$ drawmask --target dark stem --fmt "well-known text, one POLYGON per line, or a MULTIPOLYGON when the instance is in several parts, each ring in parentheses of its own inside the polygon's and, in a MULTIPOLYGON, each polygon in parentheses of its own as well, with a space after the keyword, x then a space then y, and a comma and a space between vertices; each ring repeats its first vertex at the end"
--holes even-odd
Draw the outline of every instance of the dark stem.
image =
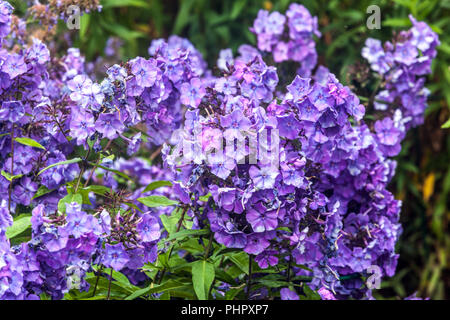
POLYGON ((289 255, 289 259, 287 273, 287 282, 290 283, 291 275, 291 269, 292 259, 292 255, 290 251, 289 255))
POLYGON ((66 134, 65 133, 60 123, 57 118, 56 114, 56 110, 53 110, 52 116, 53 116, 57 125, 61 132, 68 142, 70 142, 70 140, 66 134))
POLYGON ((210 236, 207 248, 206 249, 204 257, 205 261, 208 258, 210 250, 212 245, 213 237, 213 233, 211 233, 210 236))
POLYGON ((248 277, 246 299, 249 300, 250 298, 251 287, 252 281, 252 255, 249 254, 249 272, 248 277))
MULTIPOLYGON (((91 179, 96 169, 97 169, 100 162, 100 157, 101 159, 100 155, 95 165, 91 171, 88 178, 87 179, 84 185, 85 189, 87 187, 89 182, 91 179)), ((104 151, 106 151, 110 146, 112 142, 110 139, 105 147, 104 151)))
POLYGON ((97 272, 97 276, 96 281, 94 288, 92 296, 93 297, 95 296, 98 285, 99 280, 103 266, 100 266, 99 270, 97 270, 96 274, 97 272))

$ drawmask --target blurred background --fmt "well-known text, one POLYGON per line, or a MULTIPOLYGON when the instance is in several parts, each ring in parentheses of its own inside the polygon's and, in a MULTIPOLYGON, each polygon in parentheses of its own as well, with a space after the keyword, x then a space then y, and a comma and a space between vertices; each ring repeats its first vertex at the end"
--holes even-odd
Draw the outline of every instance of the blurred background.
MULTIPOLYGON (((408 296, 417 291, 418 296, 433 299, 450 299, 450 130, 441 127, 450 117, 450 0, 397 0, 393 1, 359 0, 303 0, 293 1, 233 0, 102 0, 103 10, 81 17, 81 30, 69 32, 69 40, 63 22, 60 29, 61 46, 74 46, 80 48, 87 61, 98 61, 105 66, 109 58, 118 61, 141 56, 148 56, 147 50, 152 39, 165 38, 173 34, 188 38, 203 55, 211 67, 215 64, 220 50, 226 48, 236 49, 243 43, 255 44, 255 38, 249 30, 259 9, 285 11, 291 2, 301 3, 308 8, 313 15, 318 16, 322 37, 317 45, 319 61, 337 75, 344 84, 348 85, 355 69, 355 62, 362 60, 360 52, 366 38, 372 37, 388 41, 394 33, 411 26, 407 15, 411 14, 419 20, 426 21, 440 36, 441 45, 438 49, 438 56, 433 65, 433 74, 429 76, 427 87, 432 91, 424 125, 409 132, 398 160, 397 173, 390 186, 397 199, 403 200, 401 219, 404 230, 397 248, 400 257, 396 276, 383 282, 382 289, 373 293, 376 298, 395 299, 408 296), (370 30, 366 27, 367 9, 371 5, 378 5, 381 10, 381 29, 370 30)), ((20 11, 25 9, 26 1, 12 0, 12 4, 20 11)))

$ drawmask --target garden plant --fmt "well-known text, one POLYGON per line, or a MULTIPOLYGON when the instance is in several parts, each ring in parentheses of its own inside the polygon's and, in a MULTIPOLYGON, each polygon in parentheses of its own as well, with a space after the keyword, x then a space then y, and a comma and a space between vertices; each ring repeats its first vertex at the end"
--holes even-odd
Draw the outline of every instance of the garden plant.
MULTIPOLYGON (((59 26, 73 19, 69 10, 74 4, 82 16, 80 33, 89 14, 102 15, 101 1, 34 1, 18 16, 9 1, 0 0, 0 299, 109 299, 201 299, 233 300, 372 299, 382 280, 395 276, 399 254, 396 246, 405 226, 400 222, 402 203, 388 187, 395 176, 402 144, 409 131, 423 124, 431 93, 426 82, 441 43, 437 31, 410 13, 408 27, 399 27, 388 42, 369 37, 353 64, 354 77, 346 85, 319 60, 317 48, 325 40, 317 17, 300 3, 292 3, 283 11, 260 9, 251 25, 246 26, 256 41, 253 45, 243 43, 235 50, 223 47, 217 58, 205 57, 189 40, 178 35, 148 40, 147 55, 119 59, 120 40, 112 37, 107 43, 103 58, 88 60, 78 47, 62 48, 59 26)), ((398 298, 415 299, 409 294, 398 298)))

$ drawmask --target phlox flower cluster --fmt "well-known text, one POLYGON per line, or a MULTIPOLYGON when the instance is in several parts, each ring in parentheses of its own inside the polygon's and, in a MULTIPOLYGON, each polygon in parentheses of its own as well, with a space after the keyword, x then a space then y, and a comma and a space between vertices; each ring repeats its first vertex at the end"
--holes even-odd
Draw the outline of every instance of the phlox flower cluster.
POLYGON ((310 76, 312 70, 317 62, 317 54, 315 48, 314 36, 318 37, 322 36, 318 29, 318 22, 317 17, 312 17, 309 11, 302 5, 292 3, 284 15, 276 11, 270 13, 265 10, 260 10, 251 30, 257 37, 257 45, 259 50, 272 53, 274 62, 279 63, 285 61, 293 61, 301 63, 301 67, 297 70, 297 74, 304 76, 310 76))
MULTIPOLYGON (((160 215, 170 215, 173 207, 149 208, 136 200, 151 194, 178 201, 192 221, 193 229, 209 228, 218 244, 245 252, 263 269, 288 264, 293 277, 307 278, 323 299, 373 298, 364 281, 371 266, 379 267, 383 276, 393 276, 398 258, 394 248, 402 229, 399 222, 401 203, 386 189, 397 168, 392 157, 398 154, 407 130, 422 123, 428 92, 424 85, 439 42, 436 34, 424 23, 410 18, 414 26, 383 46, 378 40, 368 39, 362 53, 378 76, 380 84, 375 94, 374 109, 383 116, 375 121, 364 119, 368 108, 324 66, 317 66, 314 36, 320 37, 317 21, 302 5, 292 4, 286 13, 260 11, 251 29, 257 36, 257 48, 243 44, 235 57, 230 49, 222 50, 217 63, 219 74, 213 74, 200 54, 190 42, 177 36, 151 41, 148 58, 140 57, 107 68, 105 79, 97 80, 78 49, 71 48, 61 57, 51 56, 46 44, 36 38, 26 44, 11 29, 13 8, 5 1, 0 2, 0 101, 0 299, 38 299, 44 294, 59 300, 70 290, 88 291, 87 273, 109 276, 113 270, 122 272, 134 284, 139 285, 149 279, 141 268, 167 249, 160 241, 167 236, 160 215), (25 243, 13 244, 6 234, 18 214, 31 212, 31 233, 25 243), (281 74, 279 65, 287 60, 299 67, 294 75, 281 74), (165 186, 152 191, 145 188, 154 181, 171 181, 165 186), (103 187, 101 197, 90 189, 90 185, 103 187), (84 192, 82 204, 74 198, 76 191, 84 192), (150 150, 151 160, 161 152, 159 161, 146 161, 150 150), (10 50, 12 43, 18 43, 18 49, 10 50)), ((299 293, 291 288, 280 288, 281 299, 299 299, 299 293)), ((268 297, 268 290, 259 290, 258 297, 268 297)), ((226 284, 219 288, 226 292, 226 284)))

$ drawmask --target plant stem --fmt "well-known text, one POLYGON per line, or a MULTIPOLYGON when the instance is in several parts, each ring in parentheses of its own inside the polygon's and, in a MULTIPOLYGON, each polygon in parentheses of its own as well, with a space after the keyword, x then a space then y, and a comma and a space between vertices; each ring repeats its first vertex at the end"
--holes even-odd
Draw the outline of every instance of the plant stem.
MULTIPOLYGON (((97 169, 100 162, 101 157, 99 156, 95 165, 91 171, 84 185, 84 187, 87 187, 89 182, 94 174, 96 169, 97 169)), ((106 151, 110 146, 112 142, 110 139, 105 147, 104 151, 106 151)))
POLYGON ((108 288, 107 299, 108 301, 110 298, 111 286, 112 280, 112 276, 113 270, 111 267, 110 276, 108 288))
POLYGON ((252 255, 249 255, 249 270, 247 286, 246 299, 249 300, 250 296, 252 276, 252 255))
POLYGON ((210 250, 212 246, 213 237, 213 233, 211 232, 207 248, 206 249, 204 257, 205 261, 208 258, 210 250))
POLYGON ((103 266, 100 266, 99 270, 97 270, 97 275, 96 282, 94 288, 92 297, 94 297, 95 296, 98 285, 99 280, 103 266))
MULTIPOLYGON (((179 232, 181 228, 182 223, 184 219, 184 217, 189 207, 187 205, 183 210, 182 214, 178 222, 176 232, 179 232)), ((161 284, 161 283, 166 272, 166 268, 164 267, 159 278, 157 282, 158 285, 161 284)), ((170 258, 173 251, 173 247, 175 247, 172 245, 169 250, 167 261, 169 261, 170 258)), ((155 277, 155 283, 158 277, 158 273, 155 277)))
POLYGON ((287 273, 287 282, 290 283, 291 273, 292 256, 291 252, 290 251, 289 255, 289 259, 287 273))
POLYGON ((11 171, 10 173, 11 179, 9 187, 8 204, 8 210, 10 214, 12 214, 11 211, 12 193, 13 181, 12 177, 14 176, 13 170, 14 172, 14 124, 12 124, 11 133, 11 171))

